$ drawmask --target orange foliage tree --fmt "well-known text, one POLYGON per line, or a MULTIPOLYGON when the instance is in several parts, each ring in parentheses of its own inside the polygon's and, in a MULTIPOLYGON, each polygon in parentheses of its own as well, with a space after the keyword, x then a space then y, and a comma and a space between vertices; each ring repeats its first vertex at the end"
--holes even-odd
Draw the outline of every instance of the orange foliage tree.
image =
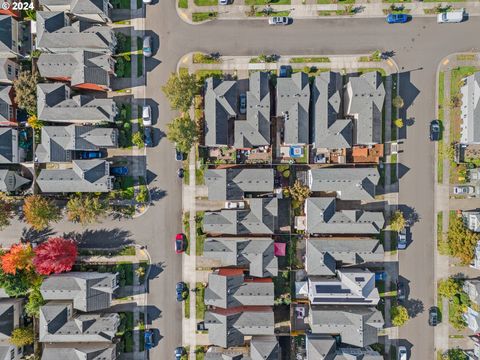
POLYGON ((34 253, 32 248, 30 244, 14 244, 8 252, 4 253, 1 257, 1 266, 4 273, 9 274, 15 275, 18 271, 22 270, 29 271, 33 269, 33 261, 34 253))

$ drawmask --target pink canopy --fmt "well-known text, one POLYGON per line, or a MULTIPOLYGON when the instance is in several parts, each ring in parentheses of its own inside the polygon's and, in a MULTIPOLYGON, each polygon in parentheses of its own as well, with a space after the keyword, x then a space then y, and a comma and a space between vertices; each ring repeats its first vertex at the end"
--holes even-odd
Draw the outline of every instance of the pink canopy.
POLYGON ((275 256, 285 256, 286 254, 286 243, 281 243, 275 242, 274 245, 274 252, 275 256))

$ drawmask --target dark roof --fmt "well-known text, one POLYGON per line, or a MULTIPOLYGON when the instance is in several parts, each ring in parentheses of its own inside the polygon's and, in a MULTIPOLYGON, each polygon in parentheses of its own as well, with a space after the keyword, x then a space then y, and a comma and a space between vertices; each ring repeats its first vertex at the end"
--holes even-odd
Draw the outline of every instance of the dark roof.
POLYGON ((18 131, 13 128, 4 127, 0 127, 0 164, 5 164, 18 163, 18 131))
POLYGON ((29 183, 32 180, 23 177, 16 172, 11 170, 0 169, 0 192, 13 193, 20 189, 23 186, 29 183))

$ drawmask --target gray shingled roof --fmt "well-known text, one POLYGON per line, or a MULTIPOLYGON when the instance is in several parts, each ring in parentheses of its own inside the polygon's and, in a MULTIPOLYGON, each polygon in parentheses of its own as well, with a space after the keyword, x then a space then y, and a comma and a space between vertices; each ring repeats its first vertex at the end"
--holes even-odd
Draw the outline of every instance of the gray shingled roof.
POLYGON ((312 97, 313 101, 312 112, 312 129, 311 133, 313 148, 339 149, 348 148, 352 147, 353 133, 353 125, 351 120, 341 118, 341 104, 343 81, 342 75, 335 72, 324 72, 315 77, 312 89, 312 97))
POLYGON ((354 125, 356 137, 354 140, 354 144, 368 145, 382 142, 382 112, 385 96, 385 91, 380 72, 374 71, 365 73, 357 77, 349 77, 349 81, 345 87, 345 115, 352 116, 355 118, 354 125))
POLYGON ((383 328, 384 322, 381 312, 373 307, 345 306, 311 306, 309 314, 309 319, 311 330, 313 334, 323 334, 340 335, 342 343, 360 347, 364 347, 378 342, 378 330, 383 328))
POLYGON ((99 314, 93 313, 73 315, 73 308, 71 302, 48 302, 47 304, 40 307, 39 342, 73 342, 77 343, 82 342, 92 343, 99 342, 111 342, 114 338, 120 323, 120 318, 118 314, 99 314))
POLYGON ((95 98, 85 95, 80 95, 70 96, 70 90, 68 86, 62 83, 43 83, 37 85, 37 106, 38 118, 44 121, 52 122, 71 123, 90 123, 113 122, 117 113, 117 107, 114 99, 107 99, 95 98))
POLYGON ((250 276, 261 277, 273 277, 278 275, 278 260, 274 253, 274 241, 269 238, 207 238, 204 244, 203 255, 208 258, 216 259, 220 261, 222 266, 236 266, 242 268, 248 268, 250 276))
POLYGON ((352 268, 344 268, 336 271, 336 278, 328 277, 308 276, 309 298, 311 304, 320 305, 377 305, 379 301, 379 293, 375 285, 375 274, 367 270, 356 269, 352 268))
POLYGON ((72 23, 64 12, 37 11, 36 15, 37 23, 37 33, 36 44, 37 48, 52 51, 58 51, 75 52, 84 49, 84 50, 97 51, 111 53, 116 44, 116 39, 113 30, 108 26, 103 26, 83 21, 79 21, 72 23))
POLYGON ((32 180, 23 177, 16 172, 11 170, 0 169, 0 192, 11 193, 15 192, 23 186, 29 183, 32 180))
POLYGON ((40 289, 44 300, 73 300, 73 308, 85 312, 96 311, 106 309, 110 307, 113 293, 118 286, 118 273, 78 272, 71 272, 48 276, 43 282, 40 289))
POLYGON ((18 158, 18 132, 16 129, 7 127, 0 127, 0 164, 7 164, 18 163, 19 159, 18 158))
POLYGON ((236 117, 238 97, 237 90, 237 81, 224 81, 220 79, 211 77, 205 80, 205 97, 204 102, 205 124, 205 146, 223 146, 228 145, 229 137, 228 131, 229 129, 229 120, 236 117))
POLYGON ((205 313, 205 326, 208 330, 209 341, 214 345, 225 347, 239 346, 243 345, 245 341, 244 336, 263 335, 274 335, 274 317, 273 310, 269 309, 264 311, 246 311, 228 315, 224 315, 208 311, 205 313))
POLYGON ((384 217, 382 212, 372 212, 360 210, 343 210, 337 211, 335 206, 336 202, 335 198, 328 197, 322 198, 308 198, 305 205, 306 217, 306 231, 311 234, 378 234, 384 225, 384 217))
POLYGON ((331 336, 325 336, 307 335, 306 342, 307 360, 382 360, 383 356, 369 347, 360 349, 358 348, 347 347, 337 348, 335 339, 331 336))
POLYGON ((250 355, 252 360, 280 360, 280 348, 277 340, 275 336, 254 336, 251 341, 250 346, 250 355))
POLYGON ((228 275, 224 276, 217 273, 210 273, 208 277, 208 285, 205 290, 204 300, 206 305, 224 309, 233 308, 241 306, 273 306, 274 302, 274 286, 273 282, 244 282, 244 275, 228 275))
POLYGON ((42 77, 53 78, 70 78, 70 82, 72 86, 76 86, 84 84, 93 84, 105 87, 110 88, 110 74, 113 70, 114 61, 110 55, 97 52, 85 51, 79 51, 71 53, 60 53, 54 54, 46 53, 42 53, 38 59, 37 64, 39 72, 42 77))
POLYGON ((384 255, 384 250, 382 245, 378 239, 362 238, 350 239, 352 238, 339 238, 335 239, 329 238, 309 238, 306 243, 306 255, 305 262, 306 270, 309 275, 335 275, 336 269, 336 265, 339 261, 343 265, 356 265, 369 262, 379 262, 383 261, 384 255))
POLYGON ((113 178, 110 174, 108 161, 99 159, 91 160, 74 160, 72 169, 45 169, 41 170, 37 178, 37 184, 43 193, 78 192, 107 192, 113 189, 113 178))
POLYGON ((205 354, 204 360, 252 360, 245 349, 246 348, 229 348, 225 349, 220 347, 210 346, 205 354))
POLYGON ((0 340, 7 339, 11 336, 13 329, 18 325, 20 316, 20 312, 15 313, 15 307, 18 306, 18 299, 2 299, 0 302, 0 340), (14 319, 16 315, 17 319, 14 319))
POLYGON ((13 114, 12 102, 10 96, 10 94, 12 90, 12 86, 8 85, 9 86, 4 86, 0 85, 0 122, 7 122, 11 121, 11 113, 13 114))
POLYGON ((247 107, 246 120, 236 120, 234 126, 234 148, 250 148, 258 146, 263 146, 270 145, 271 141, 270 134, 270 100, 269 77, 269 73, 265 72, 255 72, 250 75, 249 84, 249 90, 246 94, 246 103, 247 107))
POLYGON ((274 188, 274 169, 234 169, 216 169, 206 170, 204 176, 205 182, 209 189, 208 194, 209 200, 240 200, 244 198, 245 193, 259 193, 263 194, 273 192, 274 188))
POLYGON ((461 88, 462 99, 461 112, 462 119, 461 130, 461 137, 460 142, 466 144, 480 144, 480 108, 479 104, 480 94, 480 72, 476 72, 465 79, 465 83, 461 88))
POLYGON ((10 52, 15 50, 12 50, 12 22, 16 20, 11 17, 13 16, 0 14, 0 52, 10 52))
POLYGON ((284 144, 309 144, 309 115, 310 93, 309 79, 307 73, 299 72, 294 74, 289 78, 277 78, 276 114, 278 118, 283 116, 285 125, 284 132, 284 144))
POLYGON ((43 351, 41 360, 114 360, 117 358, 116 353, 116 345, 113 344, 109 345, 97 345, 93 344, 89 345, 79 344, 74 343, 68 347, 45 347, 43 351))
POLYGON ((278 232, 280 227, 284 225, 289 216, 286 206, 282 206, 282 211, 279 211, 280 204, 283 203, 276 198, 253 198, 249 200, 249 208, 243 209, 224 209, 219 211, 207 212, 205 214, 203 226, 205 232, 210 233, 229 234, 233 235, 242 234, 274 234, 278 232))
POLYGON ((469 297, 472 302, 478 305, 480 305, 480 280, 478 279, 466 279, 463 284, 463 290, 467 293, 469 297))
POLYGON ((74 151, 95 151, 104 148, 114 148, 118 146, 118 130, 114 128, 68 125, 70 126, 46 126, 42 128, 41 144, 39 144, 36 150, 36 154, 38 162, 68 162, 72 160, 74 151))
POLYGON ((328 168, 312 169, 308 171, 309 188, 314 192, 322 192, 331 193, 336 192, 338 198, 345 200, 372 200, 375 196, 375 189, 378 184, 380 178, 378 170, 375 166, 374 168, 328 168))
POLYGON ((18 64, 16 63, 16 59, 2 58, 0 58, 0 82, 11 82, 16 77, 15 75, 17 69, 18 71, 18 64), (10 75, 9 73, 10 70, 10 75))

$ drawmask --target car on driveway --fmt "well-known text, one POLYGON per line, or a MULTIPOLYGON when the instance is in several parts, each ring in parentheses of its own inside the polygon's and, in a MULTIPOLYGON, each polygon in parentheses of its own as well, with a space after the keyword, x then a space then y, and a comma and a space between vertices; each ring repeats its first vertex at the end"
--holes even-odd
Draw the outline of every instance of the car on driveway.
POLYGON ((268 21, 269 25, 288 25, 290 21, 290 18, 285 16, 280 16, 276 17, 270 17, 268 21))
POLYGON ((397 249, 404 250, 402 249, 406 249, 407 245, 407 233, 406 228, 404 228, 398 232, 397 243, 397 249))
POLYGON ((239 97, 239 101, 240 107, 239 112, 240 110, 240 114, 245 114, 246 112, 247 100, 246 93, 241 93, 239 97))
POLYGON ((126 176, 128 173, 128 168, 123 166, 118 166, 116 167, 111 167, 110 169, 110 173, 115 176, 126 176))
POLYGON ((183 282, 178 282, 176 285, 176 298, 178 302, 180 302, 184 300, 184 292, 188 290, 188 289, 185 283, 183 282))
POLYGON ((431 326, 436 326, 438 323, 438 311, 437 307, 434 307, 434 306, 429 309, 429 315, 428 324, 431 326))
POLYGON ((175 251, 178 255, 179 254, 184 252, 186 247, 186 239, 184 234, 183 233, 179 233, 176 235, 175 242, 175 247, 174 245, 175 251))
POLYGON ((430 124, 430 140, 433 141, 439 141, 440 139, 441 133, 441 129, 440 122, 437 120, 432 120, 430 124))
POLYGON ((386 272, 384 271, 380 271, 375 273, 375 281, 385 281, 386 277, 386 272))
POLYGON ((142 117, 143 125, 146 126, 150 126, 152 125, 151 112, 151 107, 148 105, 144 106, 143 105, 142 113, 142 117))
POLYGON ((153 145, 152 131, 151 127, 145 127, 144 130, 144 142, 147 147, 152 147, 153 145))
POLYGON ((227 5, 229 4, 229 0, 218 0, 218 4, 221 5, 227 5))
POLYGON ((144 346, 145 350, 150 350, 153 346, 153 331, 151 330, 145 330, 144 335, 144 346))
POLYGON ((185 348, 181 347, 177 347, 174 352, 175 356, 175 360, 180 360, 185 353, 185 348))
POLYGON ((148 35, 143 38, 143 55, 146 57, 151 57, 152 55, 152 40, 151 36, 148 36, 148 35))
POLYGON ((475 192, 475 187, 473 186, 462 185, 458 186, 454 186, 453 191, 454 194, 457 195, 467 195, 474 194, 475 192))
POLYGON ((399 280, 397 282, 397 299, 399 302, 407 300, 406 299, 406 295, 405 284, 403 281, 399 280))
POLYGON ((389 14, 386 19, 387 23, 392 24, 400 23, 404 23, 408 22, 409 18, 407 14, 389 14))
POLYGON ((399 346, 398 348, 397 359, 400 360, 408 360, 408 355, 407 350, 405 346, 399 346))
POLYGON ((102 158, 103 156, 101 151, 82 151, 80 154, 80 159, 91 159, 102 158))

